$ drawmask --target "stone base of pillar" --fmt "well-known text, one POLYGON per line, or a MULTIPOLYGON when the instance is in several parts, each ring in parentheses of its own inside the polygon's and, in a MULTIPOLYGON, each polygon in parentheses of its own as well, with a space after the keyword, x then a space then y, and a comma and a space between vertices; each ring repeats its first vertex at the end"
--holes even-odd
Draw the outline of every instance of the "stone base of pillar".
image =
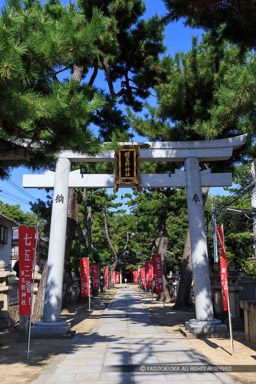
POLYGON ((0 319, 0 327, 1 331, 2 329, 6 329, 12 327, 14 324, 13 320, 9 318, 5 318, 7 319, 0 319))
POLYGON ((75 333, 75 331, 71 331, 71 327, 69 323, 65 321, 60 321, 58 322, 38 322, 34 324, 35 325, 31 327, 31 337, 34 338, 50 338, 69 337, 73 337, 75 333))
POLYGON ((227 333, 227 326, 221 322, 222 321, 217 319, 206 321, 199 320, 193 319, 192 319, 185 323, 185 325, 186 329, 190 332, 194 334, 222 334, 227 333))

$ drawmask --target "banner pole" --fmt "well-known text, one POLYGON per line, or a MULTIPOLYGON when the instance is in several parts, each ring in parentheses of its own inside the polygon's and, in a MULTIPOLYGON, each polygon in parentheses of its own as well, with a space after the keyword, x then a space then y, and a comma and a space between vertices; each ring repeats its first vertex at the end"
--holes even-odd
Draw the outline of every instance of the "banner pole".
POLYGON ((213 233, 213 237, 214 255, 214 263, 218 263, 218 257, 217 242, 216 225, 216 208, 214 204, 212 207, 212 215, 213 233))
POLYGON ((234 347, 233 338, 232 321, 232 314, 230 309, 229 294, 228 295, 228 311, 229 325, 230 337, 231 351, 233 355, 234 352, 234 347))
POLYGON ((33 304, 34 286, 35 274, 35 270, 36 256, 38 239, 39 229, 39 207, 37 204, 37 227, 35 237, 34 250, 33 257, 32 276, 32 281, 31 300, 31 307, 29 319, 28 337, 27 344, 27 357, 26 355, 27 360, 29 359, 30 355, 30 348, 31 330, 31 326, 32 314, 33 304))
POLYGON ((146 266, 145 268, 145 293, 147 296, 147 283, 146 270, 146 266))
POLYGON ((89 272, 88 270, 89 274, 89 309, 88 309, 90 313, 91 311, 91 277, 90 264, 90 260, 88 257, 88 268, 89 272))
POLYGON ((153 301, 153 284, 154 276, 153 261, 151 256, 151 260, 152 264, 151 265, 152 274, 151 278, 152 276, 151 291, 151 301, 153 301))
POLYGON ((163 261, 161 256, 162 270, 162 288, 163 292, 162 290, 163 296, 163 315, 165 313, 165 309, 164 298, 164 286, 163 271, 163 261))
POLYGON ((99 290, 98 288, 99 296, 99 304, 101 304, 101 292, 100 288, 101 290, 100 285, 100 263, 98 263, 98 269, 99 283, 99 290))
MULTIPOLYGON (((232 315, 230 307, 229 292, 229 288, 228 290, 228 312, 229 326, 230 336, 231 352, 234 353, 233 334, 232 325, 232 315)), ((224 239, 224 226, 222 225, 221 224, 223 236, 223 246, 225 250, 224 239)), ((228 283, 228 278, 227 280, 227 285, 228 283)))

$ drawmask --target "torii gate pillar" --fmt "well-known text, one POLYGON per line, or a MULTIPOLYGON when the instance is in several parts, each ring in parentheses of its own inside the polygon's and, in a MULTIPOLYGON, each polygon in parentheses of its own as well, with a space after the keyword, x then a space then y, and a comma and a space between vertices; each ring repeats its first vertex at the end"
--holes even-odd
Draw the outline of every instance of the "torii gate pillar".
POLYGON ((195 305, 196 319, 191 320, 185 324, 187 329, 193 333, 221 333, 226 332, 226 325, 222 324, 220 320, 214 319, 212 300, 207 245, 204 222, 204 212, 199 166, 199 160, 196 158, 187 158, 185 161, 185 165, 187 181, 187 204, 188 210, 192 265, 194 285, 193 285, 195 301, 195 305))
POLYGON ((44 307, 43 322, 36 322, 32 330, 33 335, 47 334, 52 335, 62 335, 67 333, 70 329, 70 324, 65 321, 61 321, 61 312, 63 289, 64 261, 65 255, 65 249, 67 222, 68 208, 69 180, 69 175, 71 164, 70 160, 66 158, 59 158, 57 162, 54 181, 54 191, 52 208, 51 221, 50 237, 48 255, 47 275, 45 295, 45 302, 44 307))

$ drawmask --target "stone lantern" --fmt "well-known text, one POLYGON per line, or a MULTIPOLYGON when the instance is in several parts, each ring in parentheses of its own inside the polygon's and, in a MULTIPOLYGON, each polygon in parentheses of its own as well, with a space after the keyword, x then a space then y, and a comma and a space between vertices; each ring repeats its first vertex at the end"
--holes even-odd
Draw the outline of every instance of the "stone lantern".
MULTIPOLYGON (((233 261, 231 261, 228 266, 228 281, 229 297, 230 307, 232 318, 240 318, 240 313, 239 292, 243 289, 239 284, 238 277, 238 273, 235 269, 235 265, 233 261)), ((226 318, 227 314, 223 309, 222 295, 221 288, 220 265, 215 263, 214 265, 214 269, 211 273, 211 280, 213 296, 214 309, 215 313, 218 318, 222 319, 226 318)))
POLYGON ((13 320, 9 317, 9 292, 13 289, 12 287, 8 285, 8 277, 12 276, 16 276, 16 272, 11 272, 6 270, 6 265, 5 261, 1 260, 0 261, 0 329, 10 328, 13 324, 13 320))

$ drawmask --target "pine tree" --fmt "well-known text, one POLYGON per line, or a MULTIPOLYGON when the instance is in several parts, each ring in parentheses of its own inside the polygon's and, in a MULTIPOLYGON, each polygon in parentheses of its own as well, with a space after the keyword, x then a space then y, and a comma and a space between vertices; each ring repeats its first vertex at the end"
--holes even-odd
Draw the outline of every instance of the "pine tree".
POLYGON ((97 124, 104 138, 111 137, 112 131, 117 131, 119 138, 128 139, 127 124, 123 122, 123 114, 120 110, 119 103, 129 105, 139 111, 142 107, 142 102, 149 94, 149 88, 156 83, 154 67, 164 49, 162 41, 164 25, 160 23, 158 16, 146 21, 139 20, 146 8, 142 0, 121 1, 113 0, 104 0, 94 1, 90 0, 78 1, 76 6, 70 3, 66 8, 57 0, 51 0, 43 4, 38 1, 8 0, 0 17, 0 95, 1 99, 0 114, 1 135, 0 140, 0 158, 3 162, 2 176, 8 171, 7 166, 14 166, 23 162, 34 167, 49 163, 52 155, 63 148, 96 153, 99 149, 100 140, 93 137, 89 127, 90 122, 97 124), (101 86, 96 85, 97 76, 103 71, 106 80, 101 86))
POLYGON ((241 0, 227 0, 223 1, 209 0, 163 0, 168 10, 167 20, 176 21, 179 19, 184 18, 185 24, 194 27, 199 27, 213 32, 223 26, 224 37, 230 41, 236 43, 245 48, 255 48, 256 42, 255 22, 256 14, 256 5, 255 1, 241 0))
MULTIPOLYGON (((229 44, 223 39, 222 30, 214 34, 206 33, 199 44, 194 37, 192 49, 185 53, 178 53, 173 57, 164 57, 162 61, 158 66, 159 83, 155 88, 158 102, 157 107, 148 106, 149 114, 142 118, 130 113, 130 123, 141 135, 145 135, 152 140, 169 141, 198 140, 215 139, 237 135, 249 130, 253 135, 254 129, 251 117, 251 105, 248 105, 248 98, 252 103, 255 95, 248 96, 247 87, 242 98, 237 97, 240 90, 238 82, 241 86, 243 79, 242 73, 247 73, 247 81, 251 86, 253 76, 252 65, 253 61, 240 55, 240 49, 234 45, 229 44), (247 102, 239 102, 247 96, 247 102), (233 75, 233 83, 229 81, 233 75), (237 87, 232 86, 237 82, 237 87)), ((246 160, 252 153, 251 143, 249 142, 245 151, 237 151, 229 162, 221 163, 211 163, 211 168, 215 171, 219 169, 224 170, 225 168, 230 171, 233 162, 238 160, 246 160)), ((190 296, 190 289, 192 278, 192 271, 190 267, 190 271, 182 281, 183 287, 183 298, 179 298, 179 307, 191 305, 186 298, 190 296)), ((190 252, 189 239, 188 235, 183 254, 183 264, 187 267, 192 265, 187 259, 190 252)), ((160 165, 161 170, 172 171, 174 166, 180 168, 179 164, 168 164, 164 166, 160 165)), ((201 169, 205 169, 209 165, 200 163, 201 169)))

